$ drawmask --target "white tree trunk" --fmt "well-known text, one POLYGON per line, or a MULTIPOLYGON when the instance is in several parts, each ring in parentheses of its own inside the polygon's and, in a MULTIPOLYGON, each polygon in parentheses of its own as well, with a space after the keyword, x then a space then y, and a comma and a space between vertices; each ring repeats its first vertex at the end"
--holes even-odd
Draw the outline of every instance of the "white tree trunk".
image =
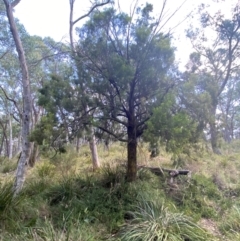
POLYGON ((16 0, 11 3, 7 0, 3 0, 6 8, 7 16, 9 22, 10 28, 15 44, 18 55, 20 67, 21 68, 22 80, 23 94, 22 92, 23 97, 23 101, 22 124, 22 151, 21 156, 19 160, 16 173, 16 177, 14 185, 14 191, 15 195, 21 191, 23 184, 25 180, 25 176, 26 162, 27 164, 29 159, 30 153, 30 143, 28 138, 30 130, 31 110, 31 100, 30 83, 28 70, 27 63, 24 51, 21 40, 19 36, 13 14, 13 7, 20 2, 20 0, 16 0))
POLYGON ((92 158, 93 171, 94 171, 100 167, 100 163, 98 158, 98 154, 96 142, 95 136, 91 127, 91 134, 89 140, 89 144, 91 152, 92 158))

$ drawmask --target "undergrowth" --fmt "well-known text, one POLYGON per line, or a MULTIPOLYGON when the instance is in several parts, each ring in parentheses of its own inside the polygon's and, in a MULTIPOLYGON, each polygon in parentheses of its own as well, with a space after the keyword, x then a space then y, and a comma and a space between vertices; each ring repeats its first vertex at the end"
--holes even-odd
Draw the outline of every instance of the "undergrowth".
MULTIPOLYGON (((240 184, 237 170, 240 166, 237 152, 233 151, 229 155, 215 156, 211 153, 205 152, 198 155, 195 149, 187 153, 188 158, 184 158, 185 154, 181 156, 181 167, 192 171, 191 176, 179 176, 172 181, 167 175, 156 176, 148 170, 143 168, 138 170, 138 179, 132 183, 126 182, 126 176, 125 161, 123 157, 123 146, 116 145, 107 151, 100 149, 99 153, 102 164, 101 169, 93 173, 91 169, 91 162, 88 149, 82 149, 79 155, 72 150, 52 159, 44 157, 33 169, 29 169, 24 188, 19 196, 13 197, 11 175, 4 173, 10 166, 14 167, 15 161, 1 163, 0 202, 0 240, 78 240, 82 241, 101 240, 133 240, 140 241, 147 240, 160 241, 227 240, 240 240, 240 200, 239 196, 240 184), (213 232, 210 227, 201 227, 201 220, 210 220, 219 229, 213 232)), ((145 161, 147 157, 146 151, 141 146, 143 155, 140 160, 149 166, 158 167, 167 164, 170 168, 172 162, 169 154, 145 161)))

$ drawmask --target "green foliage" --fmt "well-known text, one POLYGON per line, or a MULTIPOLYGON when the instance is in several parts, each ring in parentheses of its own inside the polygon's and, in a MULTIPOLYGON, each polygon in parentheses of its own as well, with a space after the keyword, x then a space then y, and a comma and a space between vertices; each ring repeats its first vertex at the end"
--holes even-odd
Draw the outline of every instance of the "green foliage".
POLYGON ((148 201, 143 199, 135 208, 135 211, 132 212, 133 218, 130 223, 124 225, 121 230, 121 240, 132 241, 142 240, 157 241, 167 241, 198 240, 211 240, 210 236, 201 228, 197 225, 188 217, 180 213, 170 211, 164 204, 157 202, 148 201))
POLYGON ((34 129, 31 133, 29 137, 31 142, 35 142, 39 145, 40 145, 45 154, 53 148, 56 152, 63 153, 67 152, 66 151, 65 147, 66 141, 66 133, 63 126, 58 127, 58 123, 56 117, 52 114, 50 113, 45 116, 43 116, 38 124, 37 123, 34 129))
POLYGON ((31 133, 29 139, 30 137, 30 141, 34 141, 37 142, 38 145, 43 145, 44 141, 47 142, 49 142, 49 140, 51 137, 54 125, 56 124, 53 115, 49 114, 50 115, 44 116, 42 117, 40 123, 37 124, 34 129, 31 133))
POLYGON ((85 95, 81 85, 76 79, 66 80, 61 76, 54 74, 49 81, 45 82, 41 89, 39 89, 40 94, 38 100, 38 104, 46 109, 46 115, 42 117, 40 123, 36 125, 31 134, 30 139, 37 142, 45 150, 48 148, 53 148, 57 152, 63 153, 66 152, 65 143, 75 138, 80 136, 83 130, 86 130, 86 126, 91 123, 92 119, 88 115, 88 106, 90 106, 89 98, 85 95))
POLYGON ((191 143, 196 142, 198 135, 196 122, 194 122, 191 118, 186 112, 177 110, 174 98, 172 94, 165 97, 165 101, 161 105, 153 109, 153 114, 147 124, 147 129, 144 133, 144 137, 146 141, 149 141, 151 146, 157 145, 158 139, 161 143, 166 145, 166 150, 177 154, 181 153, 188 144, 191 143))
POLYGON ((137 9, 133 17, 112 8, 106 9, 101 12, 97 11, 93 13, 89 21, 83 27, 78 29, 79 36, 79 40, 78 63, 81 68, 81 73, 88 73, 92 79, 82 79, 83 83, 89 88, 89 92, 92 96, 92 105, 97 107, 98 111, 96 125, 101 127, 102 130, 114 135, 123 138, 131 121, 134 129, 136 129, 136 137, 140 137, 145 129, 145 123, 151 114, 152 107, 155 104, 157 95, 163 96, 172 86, 174 79, 168 76, 168 72, 172 65, 174 60, 174 50, 171 46, 171 40, 169 36, 155 31, 156 25, 162 23, 157 23, 152 14, 153 7, 150 3, 137 9), (124 126, 119 133, 116 129, 111 128, 113 122, 124 126), (116 32, 112 36, 111 32, 116 32))

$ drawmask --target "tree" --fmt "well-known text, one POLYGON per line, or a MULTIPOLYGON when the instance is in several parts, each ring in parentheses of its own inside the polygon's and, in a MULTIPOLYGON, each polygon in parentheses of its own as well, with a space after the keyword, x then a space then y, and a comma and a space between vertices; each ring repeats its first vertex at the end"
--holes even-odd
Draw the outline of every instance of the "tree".
POLYGON ((80 39, 76 48, 78 56, 78 60, 89 79, 85 80, 86 90, 91 98, 93 106, 99 107, 94 116, 96 126, 102 130, 127 143, 127 181, 133 181, 136 179, 137 169, 137 141, 142 135, 146 127, 146 123, 152 113, 152 108, 156 103, 156 99, 163 99, 167 92, 173 87, 174 83, 170 76, 169 72, 174 60, 174 50, 171 46, 170 36, 159 31, 161 24, 161 18, 155 19, 150 15, 154 7, 150 4, 146 4, 144 8, 139 8, 135 5, 134 10, 130 16, 126 13, 118 12, 112 8, 107 9, 101 12, 97 11, 92 14, 90 19, 83 27, 78 29, 80 39), (119 137, 104 125, 106 121, 120 123, 123 127, 123 131, 119 137))
POLYGON ((191 57, 186 76, 188 82, 193 80, 196 81, 195 90, 195 97, 204 94, 209 97, 208 108, 208 115, 205 121, 209 124, 212 148, 215 153, 220 153, 217 143, 218 137, 218 127, 216 118, 220 100, 230 80, 234 78, 239 67, 240 45, 239 46, 240 36, 240 24, 239 5, 237 4, 233 10, 231 19, 225 19, 223 15, 219 12, 212 16, 206 9, 204 5, 201 5, 199 15, 200 13, 200 18, 201 28, 195 29, 195 31, 192 25, 187 35, 190 39, 195 50, 191 57), (208 35, 208 31, 211 31, 212 35, 208 35))
POLYGON ((40 94, 38 100, 38 104, 44 108, 46 113, 44 118, 42 118, 40 122, 32 133, 31 139, 37 141, 38 145, 42 145, 44 140, 49 147, 53 147, 57 151, 64 150, 64 145, 68 142, 72 140, 78 133, 80 127, 81 129, 81 125, 78 118, 82 116, 80 98, 80 94, 74 87, 69 80, 67 81, 56 74, 51 76, 51 80, 45 82, 40 90, 39 89, 40 94))
POLYGON ((69 20, 70 26, 69 24, 69 29, 70 45, 73 52, 74 54, 75 48, 74 44, 73 31, 74 25, 75 25, 79 22, 85 18, 87 18, 94 10, 98 8, 106 5, 110 3, 111 1, 112 0, 108 0, 100 2, 93 3, 93 5, 91 6, 89 11, 85 14, 79 17, 74 20, 73 21, 74 8, 74 4, 76 0, 69 0, 70 10, 69 20))
POLYGON ((237 132, 239 127, 237 119, 238 119, 238 115, 239 109, 238 103, 240 99, 240 94, 239 96, 240 90, 239 71, 237 71, 234 78, 229 79, 229 80, 224 91, 223 92, 219 101, 219 108, 220 112, 218 114, 218 119, 220 120, 221 124, 221 130, 223 138, 226 142, 230 143, 232 140, 237 138, 236 133, 237 132))
POLYGON ((22 188, 24 182, 25 176, 25 170, 26 166, 24 164, 28 162, 30 155, 30 143, 28 138, 30 130, 31 114, 31 98, 30 83, 27 63, 24 51, 22 44, 16 25, 13 14, 13 9, 21 0, 16 0, 11 3, 7 0, 3 0, 6 8, 7 17, 9 22, 10 28, 15 44, 18 55, 20 67, 21 68, 22 80, 23 102, 22 128, 22 151, 21 156, 19 160, 16 174, 16 178, 14 186, 14 190, 15 194, 19 193, 22 188))
POLYGON ((12 96, 18 96, 15 91, 19 85, 16 80, 19 76, 19 64, 17 56, 15 49, 15 45, 9 28, 9 24, 6 17, 6 13, 5 6, 3 0, 0 3, 0 70, 1 74, 0 95, 1 122, 2 133, 4 134, 1 144, 1 148, 2 154, 7 155, 11 160, 13 153, 13 138, 15 133, 13 133, 13 129, 16 124, 16 121, 19 121, 19 113, 17 113, 15 98, 12 96))
POLYGON ((192 118, 186 109, 181 108, 177 102, 176 93, 172 91, 172 92, 168 94, 163 102, 153 109, 153 113, 151 117, 147 123, 147 128, 144 134, 144 140, 149 142, 152 148, 152 157, 156 157, 155 156, 158 146, 158 142, 166 147, 166 151, 171 152, 176 156, 183 152, 189 144, 195 143, 198 139, 200 132, 198 122, 192 118))
MULTIPOLYGON (((70 8, 70 24, 69 28, 70 44, 73 58, 77 68, 78 77, 80 78, 80 74, 79 72, 78 65, 76 62, 76 58, 77 58, 75 46, 73 36, 73 28, 75 24, 76 24, 83 19, 89 16, 94 10, 106 5, 110 3, 111 1, 109 0, 97 2, 99 1, 94 2, 87 13, 81 16, 74 20, 73 19, 73 13, 75 0, 69 0, 70 8)), ((100 166, 98 155, 96 142, 95 135, 93 128, 90 125, 89 141, 89 145, 91 152, 92 156, 93 170, 98 169, 100 166)), ((85 112, 88 112, 88 106, 85 106, 86 109, 85 112)), ((85 91, 83 90, 82 89, 82 94, 86 95, 85 91)))

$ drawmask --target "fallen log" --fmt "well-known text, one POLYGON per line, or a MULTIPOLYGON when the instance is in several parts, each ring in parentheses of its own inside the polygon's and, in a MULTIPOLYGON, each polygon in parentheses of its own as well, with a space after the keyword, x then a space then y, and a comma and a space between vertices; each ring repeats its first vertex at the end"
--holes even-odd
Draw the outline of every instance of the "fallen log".
POLYGON ((187 170, 181 170, 171 169, 161 168, 153 167, 139 166, 138 169, 146 169, 150 171, 156 175, 160 176, 164 175, 164 172, 168 172, 169 176, 174 178, 178 176, 179 175, 189 175, 187 174, 191 171, 187 170))

